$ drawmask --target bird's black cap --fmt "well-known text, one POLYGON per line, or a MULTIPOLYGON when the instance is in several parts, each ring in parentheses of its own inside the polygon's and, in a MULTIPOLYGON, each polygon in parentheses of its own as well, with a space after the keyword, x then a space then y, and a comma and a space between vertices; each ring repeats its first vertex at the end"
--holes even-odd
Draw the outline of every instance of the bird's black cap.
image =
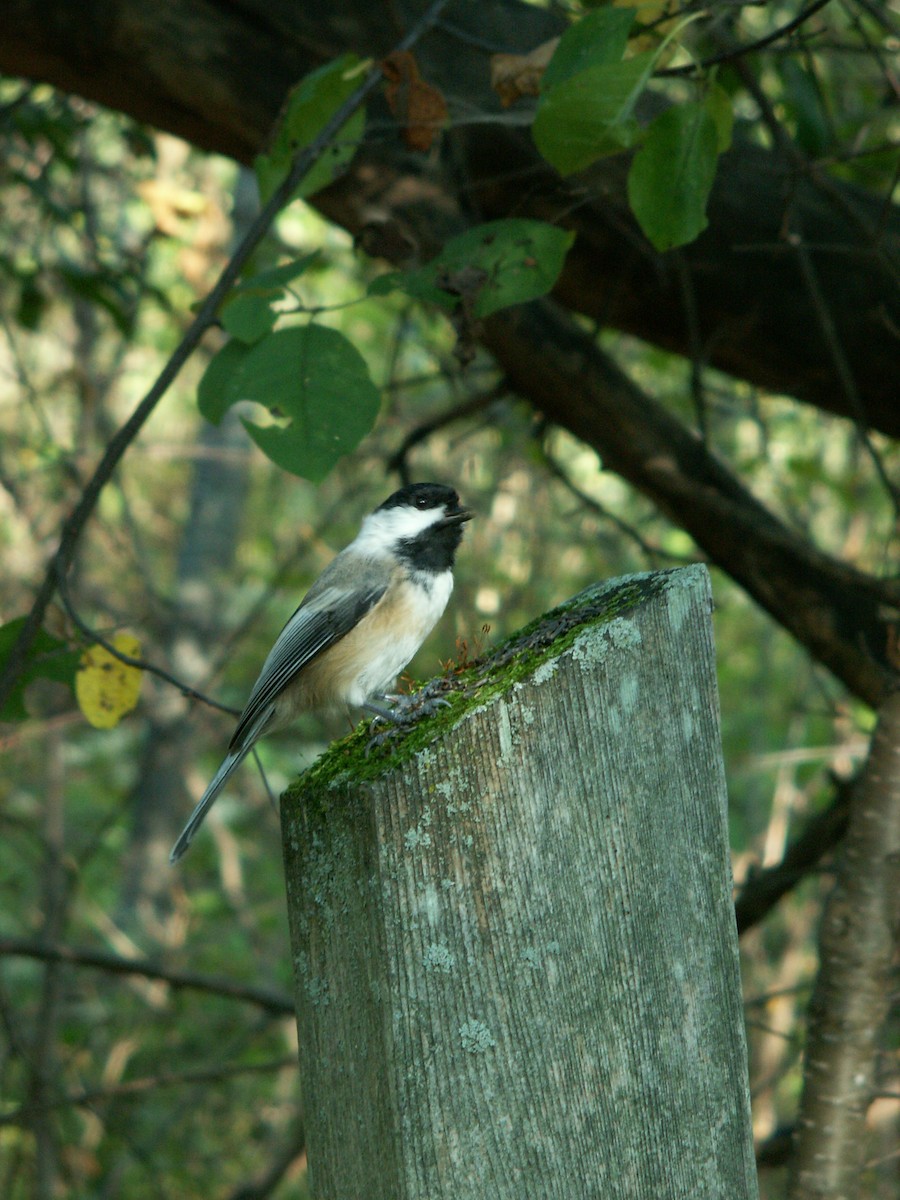
POLYGON ((405 505, 423 510, 444 506, 448 512, 460 510, 459 496, 455 489, 445 485, 427 482, 408 485, 395 492, 379 506, 379 511, 405 505))

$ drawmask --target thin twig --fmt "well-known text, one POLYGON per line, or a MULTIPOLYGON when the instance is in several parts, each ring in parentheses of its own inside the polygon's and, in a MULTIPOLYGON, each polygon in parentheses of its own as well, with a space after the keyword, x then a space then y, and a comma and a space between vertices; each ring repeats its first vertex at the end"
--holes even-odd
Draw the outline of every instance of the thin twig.
POLYGON ((482 411, 494 403, 508 391, 505 381, 501 380, 498 384, 462 402, 444 410, 431 419, 416 426, 406 437, 387 463, 388 472, 397 471, 407 483, 406 460, 410 450, 439 430, 457 421, 482 411))
POLYGON ((694 63, 679 67, 661 69, 654 72, 654 77, 674 77, 694 74, 720 64, 733 61, 749 54, 754 53, 791 34, 817 12, 826 6, 831 0, 814 0, 789 22, 755 41, 742 45, 734 46, 694 63))
POLYGON ((694 563, 700 559, 698 555, 680 555, 669 552, 646 541, 637 529, 609 510, 600 502, 581 489, 571 478, 564 468, 549 451, 543 441, 538 441, 543 463, 548 472, 564 486, 579 503, 594 513, 598 518, 611 524, 627 537, 632 540, 641 552, 651 561, 662 559, 675 562, 694 563))
POLYGON ((164 669, 144 659, 126 654, 101 634, 86 623, 75 608, 68 591, 67 577, 61 563, 57 558, 57 585, 59 598, 69 618, 83 636, 93 644, 99 645, 113 657, 124 664, 153 675, 174 686, 187 699, 198 700, 211 707, 234 716, 239 715, 240 710, 217 701, 204 693, 189 686, 164 669))
POLYGON ((704 358, 702 350, 696 295, 690 270, 686 256, 680 248, 673 253, 673 263, 683 306, 690 350, 690 368, 691 390, 700 435, 704 443, 709 444, 708 409, 704 380, 704 358))
POLYGON ((291 1136, 274 1157, 271 1163, 262 1175, 255 1180, 238 1185, 229 1195, 227 1200, 265 1200, 273 1193, 292 1166, 305 1154, 306 1146, 305 1129, 301 1121, 294 1130, 291 1136))
POLYGON ((850 226, 856 230, 894 283, 900 283, 900 268, 892 251, 881 236, 878 224, 874 225, 862 216, 848 196, 825 171, 820 169, 820 164, 809 159, 784 128, 778 118, 774 108, 750 67, 743 59, 737 59, 734 65, 735 71, 759 109, 761 119, 770 133, 776 146, 783 152, 799 177, 809 179, 814 186, 835 208, 850 226))
MULTIPOLYGON (((156 1075, 141 1077, 95 1088, 86 1088, 79 1092, 61 1096, 41 1108, 41 1114, 62 1108, 91 1106, 109 1100, 146 1093, 161 1087, 172 1087, 220 1082, 224 1079, 251 1074, 266 1074, 296 1066, 296 1058, 292 1055, 255 1063, 223 1065, 180 1072, 161 1072, 156 1075)), ((20 1124, 34 1116, 34 1106, 26 1103, 16 1110, 0 1115, 0 1127, 20 1124)))
POLYGON ((176 989, 191 989, 252 1004, 275 1016, 294 1015, 294 1003, 289 995, 257 986, 241 984, 231 980, 201 973, 173 970, 147 959, 132 959, 106 952, 38 941, 25 938, 9 937, 0 939, 0 957, 23 957, 52 962, 69 963, 123 975, 139 975, 145 978, 159 980, 176 989))

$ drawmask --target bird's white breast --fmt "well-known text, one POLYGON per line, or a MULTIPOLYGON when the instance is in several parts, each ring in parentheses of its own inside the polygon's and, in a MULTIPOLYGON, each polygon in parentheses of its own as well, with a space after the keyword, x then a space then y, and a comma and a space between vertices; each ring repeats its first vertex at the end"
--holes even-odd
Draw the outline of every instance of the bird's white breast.
POLYGON ((391 588, 391 596, 377 606, 360 625, 360 634, 364 631, 368 644, 365 664, 357 675, 347 699, 352 705, 360 705, 371 696, 385 692, 393 686, 398 676, 408 664, 445 610, 453 588, 453 577, 450 570, 438 574, 413 576, 391 588))

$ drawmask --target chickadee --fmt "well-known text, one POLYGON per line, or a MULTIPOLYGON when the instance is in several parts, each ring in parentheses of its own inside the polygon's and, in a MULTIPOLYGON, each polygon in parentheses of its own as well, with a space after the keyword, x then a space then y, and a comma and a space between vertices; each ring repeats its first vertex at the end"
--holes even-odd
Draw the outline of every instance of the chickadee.
POLYGON ((415 654, 444 611, 453 587, 452 565, 463 534, 462 525, 475 515, 461 506, 456 490, 439 484, 423 483, 401 488, 365 518, 356 539, 333 560, 310 589, 277 638, 252 689, 224 759, 170 853, 172 864, 181 858, 227 780, 261 737, 287 724, 303 711, 363 707, 383 717, 392 712, 372 703, 373 699, 390 700, 384 693, 415 654))

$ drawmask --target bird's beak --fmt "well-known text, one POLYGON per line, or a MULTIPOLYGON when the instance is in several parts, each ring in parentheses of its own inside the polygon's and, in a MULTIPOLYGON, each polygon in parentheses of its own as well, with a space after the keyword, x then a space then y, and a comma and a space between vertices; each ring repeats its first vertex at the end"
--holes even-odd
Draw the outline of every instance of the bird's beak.
POLYGON ((441 524, 448 525, 462 524, 474 518, 475 514, 473 511, 463 508, 458 508, 445 514, 441 524))

